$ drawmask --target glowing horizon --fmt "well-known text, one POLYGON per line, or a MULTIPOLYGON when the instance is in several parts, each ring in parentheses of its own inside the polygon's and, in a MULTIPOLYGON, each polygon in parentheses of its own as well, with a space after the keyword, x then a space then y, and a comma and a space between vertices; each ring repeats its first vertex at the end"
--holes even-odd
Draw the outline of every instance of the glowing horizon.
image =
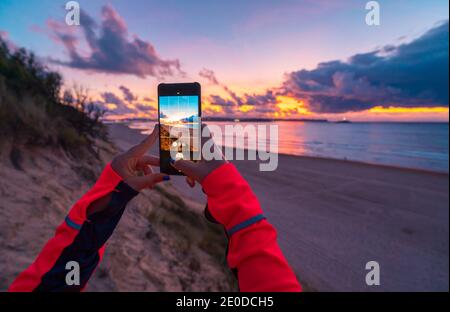
POLYGON ((333 3, 302 1, 291 3, 251 1, 232 1, 225 3, 193 3, 189 5, 182 1, 172 5, 136 0, 131 7, 117 0, 96 2, 80 1, 86 23, 76 27, 64 25, 65 10, 60 2, 31 0, 25 3, 10 1, 0 3, 0 36, 12 47, 24 47, 34 52, 45 65, 63 74, 66 88, 78 83, 88 88, 93 101, 109 112, 106 119, 157 118, 157 100, 156 87, 159 82, 201 82, 203 116, 238 118, 307 118, 335 120, 347 119, 357 121, 449 121, 448 96, 448 21, 448 2, 436 0, 406 5, 392 2, 383 2, 383 24, 378 27, 370 27, 364 24, 364 6, 358 1, 333 1, 333 3), (26 17, 21 24, 16 22, 21 16, 26 17), (197 13, 200 9, 204 12, 200 17, 197 13))

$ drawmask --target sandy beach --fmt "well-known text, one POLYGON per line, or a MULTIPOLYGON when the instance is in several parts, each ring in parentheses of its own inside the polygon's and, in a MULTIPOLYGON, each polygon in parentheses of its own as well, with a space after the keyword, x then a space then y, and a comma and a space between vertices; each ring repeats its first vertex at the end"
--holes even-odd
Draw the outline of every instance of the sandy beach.
MULTIPOLYGON (((278 169, 273 172, 260 172, 256 161, 234 161, 237 167, 253 188, 269 221, 277 228, 282 249, 306 290, 319 291, 449 291, 449 175, 445 174, 336 160, 294 156, 280 155, 278 169), (365 282, 365 264, 371 260, 380 263, 381 285, 369 287, 365 282)), ((121 124, 109 125, 111 139, 123 150, 142 140, 143 135, 121 124)), ((174 177, 173 184, 185 198, 204 204, 206 200, 199 186, 191 190, 185 183, 183 177, 174 177)), ((157 154, 157 147, 152 152, 157 154)))

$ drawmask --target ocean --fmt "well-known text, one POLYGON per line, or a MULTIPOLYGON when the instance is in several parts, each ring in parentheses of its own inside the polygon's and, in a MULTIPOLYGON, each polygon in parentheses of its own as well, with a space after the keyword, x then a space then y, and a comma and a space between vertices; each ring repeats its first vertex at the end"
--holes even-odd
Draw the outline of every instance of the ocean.
MULTIPOLYGON (((325 123, 278 121, 269 123, 257 123, 268 125, 278 125, 278 152, 283 154, 341 159, 370 163, 443 172, 449 172, 449 123, 325 123)), ((154 122, 131 122, 129 127, 145 130, 153 128, 154 122)), ((223 129, 227 122, 208 122, 209 125, 218 125, 223 129)), ((248 123, 240 122, 242 126, 256 123, 248 123)))

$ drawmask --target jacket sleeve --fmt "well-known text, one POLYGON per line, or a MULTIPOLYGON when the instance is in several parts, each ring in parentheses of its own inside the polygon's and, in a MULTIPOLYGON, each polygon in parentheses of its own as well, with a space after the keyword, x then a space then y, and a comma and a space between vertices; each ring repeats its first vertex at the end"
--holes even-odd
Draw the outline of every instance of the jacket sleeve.
POLYGON ((294 273, 288 264, 277 243, 277 235, 275 229, 265 218, 256 197, 247 183, 232 164, 228 163, 218 168, 205 178, 202 184, 204 190, 208 198, 208 213, 218 222, 225 226, 229 239, 227 260, 230 267, 237 272, 240 290, 248 292, 301 291, 301 287, 294 273))
POLYGON ((101 259, 104 251, 104 246, 120 219, 127 203, 138 193, 127 185, 122 179, 112 168, 110 164, 108 164, 92 189, 85 194, 71 209, 63 222, 59 225, 53 238, 49 240, 35 260, 26 270, 22 272, 10 286, 9 291, 18 291, 22 292, 35 291, 82 291, 101 259), (107 196, 106 208, 87 217, 87 210, 91 203, 107 196), (74 278, 67 283, 66 279, 68 274, 73 268, 73 261, 78 262, 79 272, 79 279, 74 278))

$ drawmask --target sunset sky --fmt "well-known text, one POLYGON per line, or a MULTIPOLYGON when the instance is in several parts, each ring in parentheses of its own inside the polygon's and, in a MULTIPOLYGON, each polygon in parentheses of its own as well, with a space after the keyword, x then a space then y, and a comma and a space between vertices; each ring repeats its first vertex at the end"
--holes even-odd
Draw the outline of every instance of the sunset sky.
POLYGON ((381 26, 368 26, 365 22, 365 1, 358 0, 336 1, 312 0, 298 1, 172 1, 124 0, 108 1, 79 1, 82 11, 81 26, 69 26, 65 24, 65 0, 35 0, 29 1, 0 0, 0 35, 12 47, 24 47, 33 51, 48 66, 62 73, 67 87, 78 84, 88 88, 93 99, 108 111, 108 118, 141 117, 157 118, 156 86, 160 82, 199 81, 202 85, 203 114, 207 116, 303 118, 351 119, 357 121, 449 121, 448 67, 449 33, 448 0, 399 0, 379 1, 381 8, 381 26))

